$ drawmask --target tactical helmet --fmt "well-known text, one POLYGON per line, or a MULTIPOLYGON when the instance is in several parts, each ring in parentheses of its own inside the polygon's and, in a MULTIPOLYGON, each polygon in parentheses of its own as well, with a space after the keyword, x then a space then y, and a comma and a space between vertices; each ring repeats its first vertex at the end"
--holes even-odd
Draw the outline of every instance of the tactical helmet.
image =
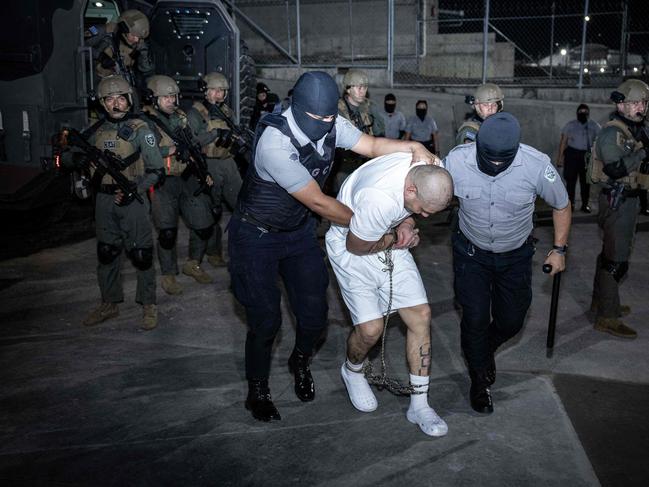
POLYGON ((216 72, 212 72, 207 74, 203 77, 204 89, 218 89, 229 90, 229 84, 227 78, 221 73, 216 72))
POLYGON ((356 69, 349 69, 344 76, 343 81, 343 85, 346 89, 351 86, 368 86, 369 84, 368 75, 364 71, 356 69))
POLYGON ((98 85, 97 92, 100 99, 110 96, 123 95, 127 95, 128 99, 132 102, 131 95, 133 90, 129 83, 125 79, 118 75, 112 75, 102 79, 98 85))
POLYGON ((174 95, 178 95, 180 92, 179 87, 176 81, 172 78, 168 76, 162 75, 153 75, 147 82, 147 88, 151 91, 153 96, 156 97, 174 95))
POLYGON ((132 9, 123 12, 118 18, 117 22, 124 33, 130 33, 140 38, 147 38, 149 34, 149 21, 145 14, 138 10, 132 9))
POLYGON ((473 98, 474 103, 493 103, 502 102, 504 98, 503 92, 496 84, 490 83, 486 83, 477 87, 475 92, 473 98))
POLYGON ((621 84, 615 91, 611 93, 611 100, 616 103, 640 101, 649 101, 649 86, 641 80, 635 79, 628 79, 621 84))

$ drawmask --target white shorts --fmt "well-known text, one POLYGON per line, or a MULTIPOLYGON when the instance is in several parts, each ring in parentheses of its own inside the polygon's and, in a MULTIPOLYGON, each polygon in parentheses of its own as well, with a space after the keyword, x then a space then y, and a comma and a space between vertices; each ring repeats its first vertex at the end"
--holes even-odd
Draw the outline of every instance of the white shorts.
MULTIPOLYGON (((343 299, 348 308, 354 325, 382 318, 387 311, 390 295, 390 286, 389 273, 383 270, 387 267, 378 258, 384 258, 384 252, 365 256, 357 256, 345 250, 341 252, 335 252, 336 247, 340 250, 340 246, 326 238, 329 259, 337 279, 343 299)), ((394 264, 392 280, 392 312, 400 309, 428 303, 426 292, 422 280, 411 253, 406 249, 392 250, 392 257, 394 264)))

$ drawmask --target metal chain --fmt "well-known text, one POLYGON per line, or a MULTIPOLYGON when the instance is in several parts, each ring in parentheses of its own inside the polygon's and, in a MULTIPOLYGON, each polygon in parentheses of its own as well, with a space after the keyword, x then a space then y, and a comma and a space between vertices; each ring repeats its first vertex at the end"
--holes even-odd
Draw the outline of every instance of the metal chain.
POLYGON ((387 327, 392 307, 393 291, 393 276, 394 262, 392 258, 392 246, 384 250, 384 258, 378 257, 379 261, 386 266, 381 271, 389 273, 389 299, 386 313, 384 317, 380 356, 381 360, 381 374, 373 374, 373 368, 371 363, 368 359, 363 366, 363 371, 366 378, 370 384, 376 385, 379 390, 386 389, 396 395, 402 395, 423 394, 426 392, 417 390, 411 385, 404 385, 397 379, 388 377, 386 369, 385 352, 385 343, 387 332, 387 327))

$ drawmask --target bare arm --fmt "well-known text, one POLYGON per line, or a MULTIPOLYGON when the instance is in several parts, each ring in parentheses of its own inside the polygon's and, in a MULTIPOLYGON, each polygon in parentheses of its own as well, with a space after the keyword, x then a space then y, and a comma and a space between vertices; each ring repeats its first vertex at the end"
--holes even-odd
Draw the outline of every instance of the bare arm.
MULTIPOLYGON (((436 156, 431 153, 419 142, 407 140, 399 140, 383 138, 378 138, 363 134, 357 143, 352 147, 352 151, 369 158, 374 158, 380 156, 397 152, 408 152, 412 153, 412 162, 426 161, 429 164, 441 165, 441 160, 436 156)), ((408 132, 405 137, 409 137, 408 132)))
POLYGON ((564 152, 566 148, 567 144, 567 138, 565 134, 561 134, 561 137, 558 151, 557 160, 557 167, 559 167, 563 166, 564 160, 564 152))
POLYGON ((406 131, 407 132, 404 132, 403 140, 407 140, 405 141, 411 140, 411 133, 406 131))
POLYGON ((316 182, 312 180, 303 188, 291 194, 291 195, 311 210, 316 213, 334 223, 339 225, 348 226, 353 214, 352 210, 337 200, 324 194, 316 182))
POLYGON ((349 230, 346 240, 346 247, 349 252, 355 255, 368 255, 382 251, 388 248, 394 244, 396 239, 395 233, 391 231, 383 236, 377 241, 365 241, 356 236, 349 230))
MULTIPOLYGON (((570 230, 572 214, 571 206, 569 203, 565 208, 558 210, 553 208, 554 240, 554 245, 559 246, 567 245, 568 238, 570 230)), ((556 252, 550 252, 544 263, 552 265, 552 270, 551 275, 553 275, 564 270, 565 268, 565 255, 562 255, 556 252)))

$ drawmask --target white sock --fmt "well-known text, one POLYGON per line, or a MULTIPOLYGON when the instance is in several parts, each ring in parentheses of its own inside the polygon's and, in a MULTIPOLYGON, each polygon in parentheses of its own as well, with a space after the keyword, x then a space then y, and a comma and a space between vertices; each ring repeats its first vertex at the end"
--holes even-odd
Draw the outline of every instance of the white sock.
POLYGON ((409 374, 410 383, 414 388, 415 392, 422 392, 419 394, 411 394, 411 398, 410 409, 417 410, 428 406, 428 396, 429 384, 430 380, 429 376, 420 376, 409 374))
POLYGON ((361 373, 363 368, 364 362, 364 361, 359 364, 355 364, 350 361, 347 357, 345 364, 348 369, 354 372, 361 373))

